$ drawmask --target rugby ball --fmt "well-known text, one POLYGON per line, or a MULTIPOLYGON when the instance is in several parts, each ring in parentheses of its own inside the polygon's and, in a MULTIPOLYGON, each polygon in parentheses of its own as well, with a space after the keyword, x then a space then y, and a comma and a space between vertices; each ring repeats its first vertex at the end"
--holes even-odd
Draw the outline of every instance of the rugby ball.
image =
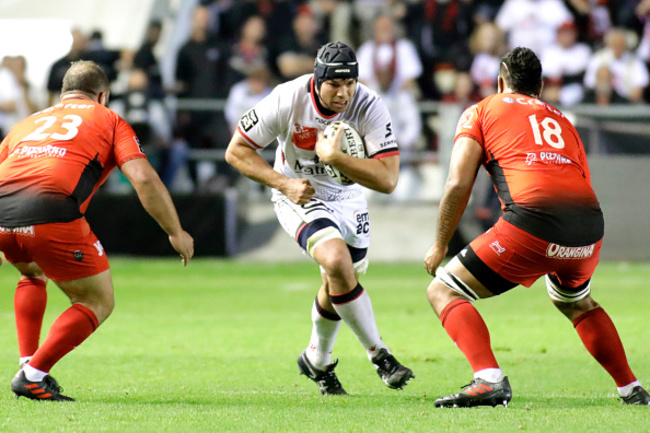
MULTIPOLYGON (((334 137, 339 127, 344 129, 342 136, 341 134, 340 147, 342 152, 356 158, 366 158, 365 143, 362 137, 357 130, 347 123, 340 121, 336 121, 327 126, 324 132, 325 137, 329 139, 334 137)), ((333 180, 342 185, 350 185, 356 183, 347 177, 331 164, 325 164, 326 171, 331 176, 333 180)))

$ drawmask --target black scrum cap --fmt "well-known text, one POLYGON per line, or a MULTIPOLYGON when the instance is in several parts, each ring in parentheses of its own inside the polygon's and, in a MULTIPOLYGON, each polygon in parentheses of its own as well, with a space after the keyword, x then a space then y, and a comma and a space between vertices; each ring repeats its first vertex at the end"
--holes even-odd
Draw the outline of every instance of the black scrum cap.
POLYGON ((317 55, 314 66, 314 74, 316 87, 319 91, 324 80, 337 79, 358 78, 358 63, 354 51, 348 46, 341 42, 330 42, 320 48, 317 55))

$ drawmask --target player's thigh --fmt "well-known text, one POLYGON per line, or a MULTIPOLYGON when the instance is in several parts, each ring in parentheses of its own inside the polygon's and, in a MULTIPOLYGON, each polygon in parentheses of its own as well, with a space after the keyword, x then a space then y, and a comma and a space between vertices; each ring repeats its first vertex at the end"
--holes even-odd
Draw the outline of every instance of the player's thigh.
POLYGON ((43 271, 47 277, 57 282, 77 280, 90 277, 101 273, 109 269, 109 263, 101 244, 90 228, 85 219, 82 218, 68 223, 54 223, 35 225, 33 238, 24 239, 24 249, 29 252, 33 260, 43 271))
POLYGON ((360 196, 355 198, 349 199, 334 203, 332 206, 337 216, 337 220, 344 240, 346 244, 352 260, 354 269, 358 273, 365 273, 369 265, 369 262, 367 254, 370 243, 370 228, 371 228, 367 202, 364 196, 360 196))
POLYGON ((112 302, 114 289, 113 288, 112 278, 110 270, 106 270, 98 274, 91 276, 78 279, 62 281, 55 281, 58 287, 70 298, 72 302, 112 302))
POLYGON ((307 203, 300 205, 293 203, 287 197, 282 196, 274 201, 274 209, 281 225, 286 232, 295 239, 302 248, 312 257, 317 246, 331 239, 342 239, 342 236, 337 219, 336 214, 332 208, 330 202, 325 202, 318 199, 312 199, 307 203))

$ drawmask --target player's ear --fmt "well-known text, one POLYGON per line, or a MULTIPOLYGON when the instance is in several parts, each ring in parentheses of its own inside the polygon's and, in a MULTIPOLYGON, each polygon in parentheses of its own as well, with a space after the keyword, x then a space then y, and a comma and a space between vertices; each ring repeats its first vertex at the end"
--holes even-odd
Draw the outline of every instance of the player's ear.
POLYGON ((110 94, 110 91, 106 91, 104 92, 100 92, 98 96, 98 101, 101 105, 106 106, 108 106, 110 94))
POLYGON ((501 93, 504 91, 505 85, 503 77, 499 73, 498 78, 497 89, 497 93, 501 93))

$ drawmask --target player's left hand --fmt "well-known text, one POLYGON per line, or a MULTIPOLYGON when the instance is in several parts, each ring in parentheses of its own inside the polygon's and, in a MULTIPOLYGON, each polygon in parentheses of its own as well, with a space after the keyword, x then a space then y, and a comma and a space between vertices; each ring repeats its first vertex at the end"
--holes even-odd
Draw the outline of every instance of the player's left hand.
POLYGON ((318 136, 318 140, 315 147, 315 150, 320 162, 325 163, 334 164, 334 160, 343 153, 341 150, 341 138, 344 128, 338 127, 335 134, 330 140, 326 138, 323 132, 319 132, 318 136))
POLYGON ((169 240, 172 246, 181 256, 183 265, 186 266, 194 254, 194 240, 190 234, 183 230, 177 234, 169 235, 169 240))
POLYGON ((424 266, 426 270, 430 275, 435 276, 436 269, 439 267, 445 257, 448 250, 447 246, 443 247, 436 243, 429 249, 426 255, 424 261, 424 266))

